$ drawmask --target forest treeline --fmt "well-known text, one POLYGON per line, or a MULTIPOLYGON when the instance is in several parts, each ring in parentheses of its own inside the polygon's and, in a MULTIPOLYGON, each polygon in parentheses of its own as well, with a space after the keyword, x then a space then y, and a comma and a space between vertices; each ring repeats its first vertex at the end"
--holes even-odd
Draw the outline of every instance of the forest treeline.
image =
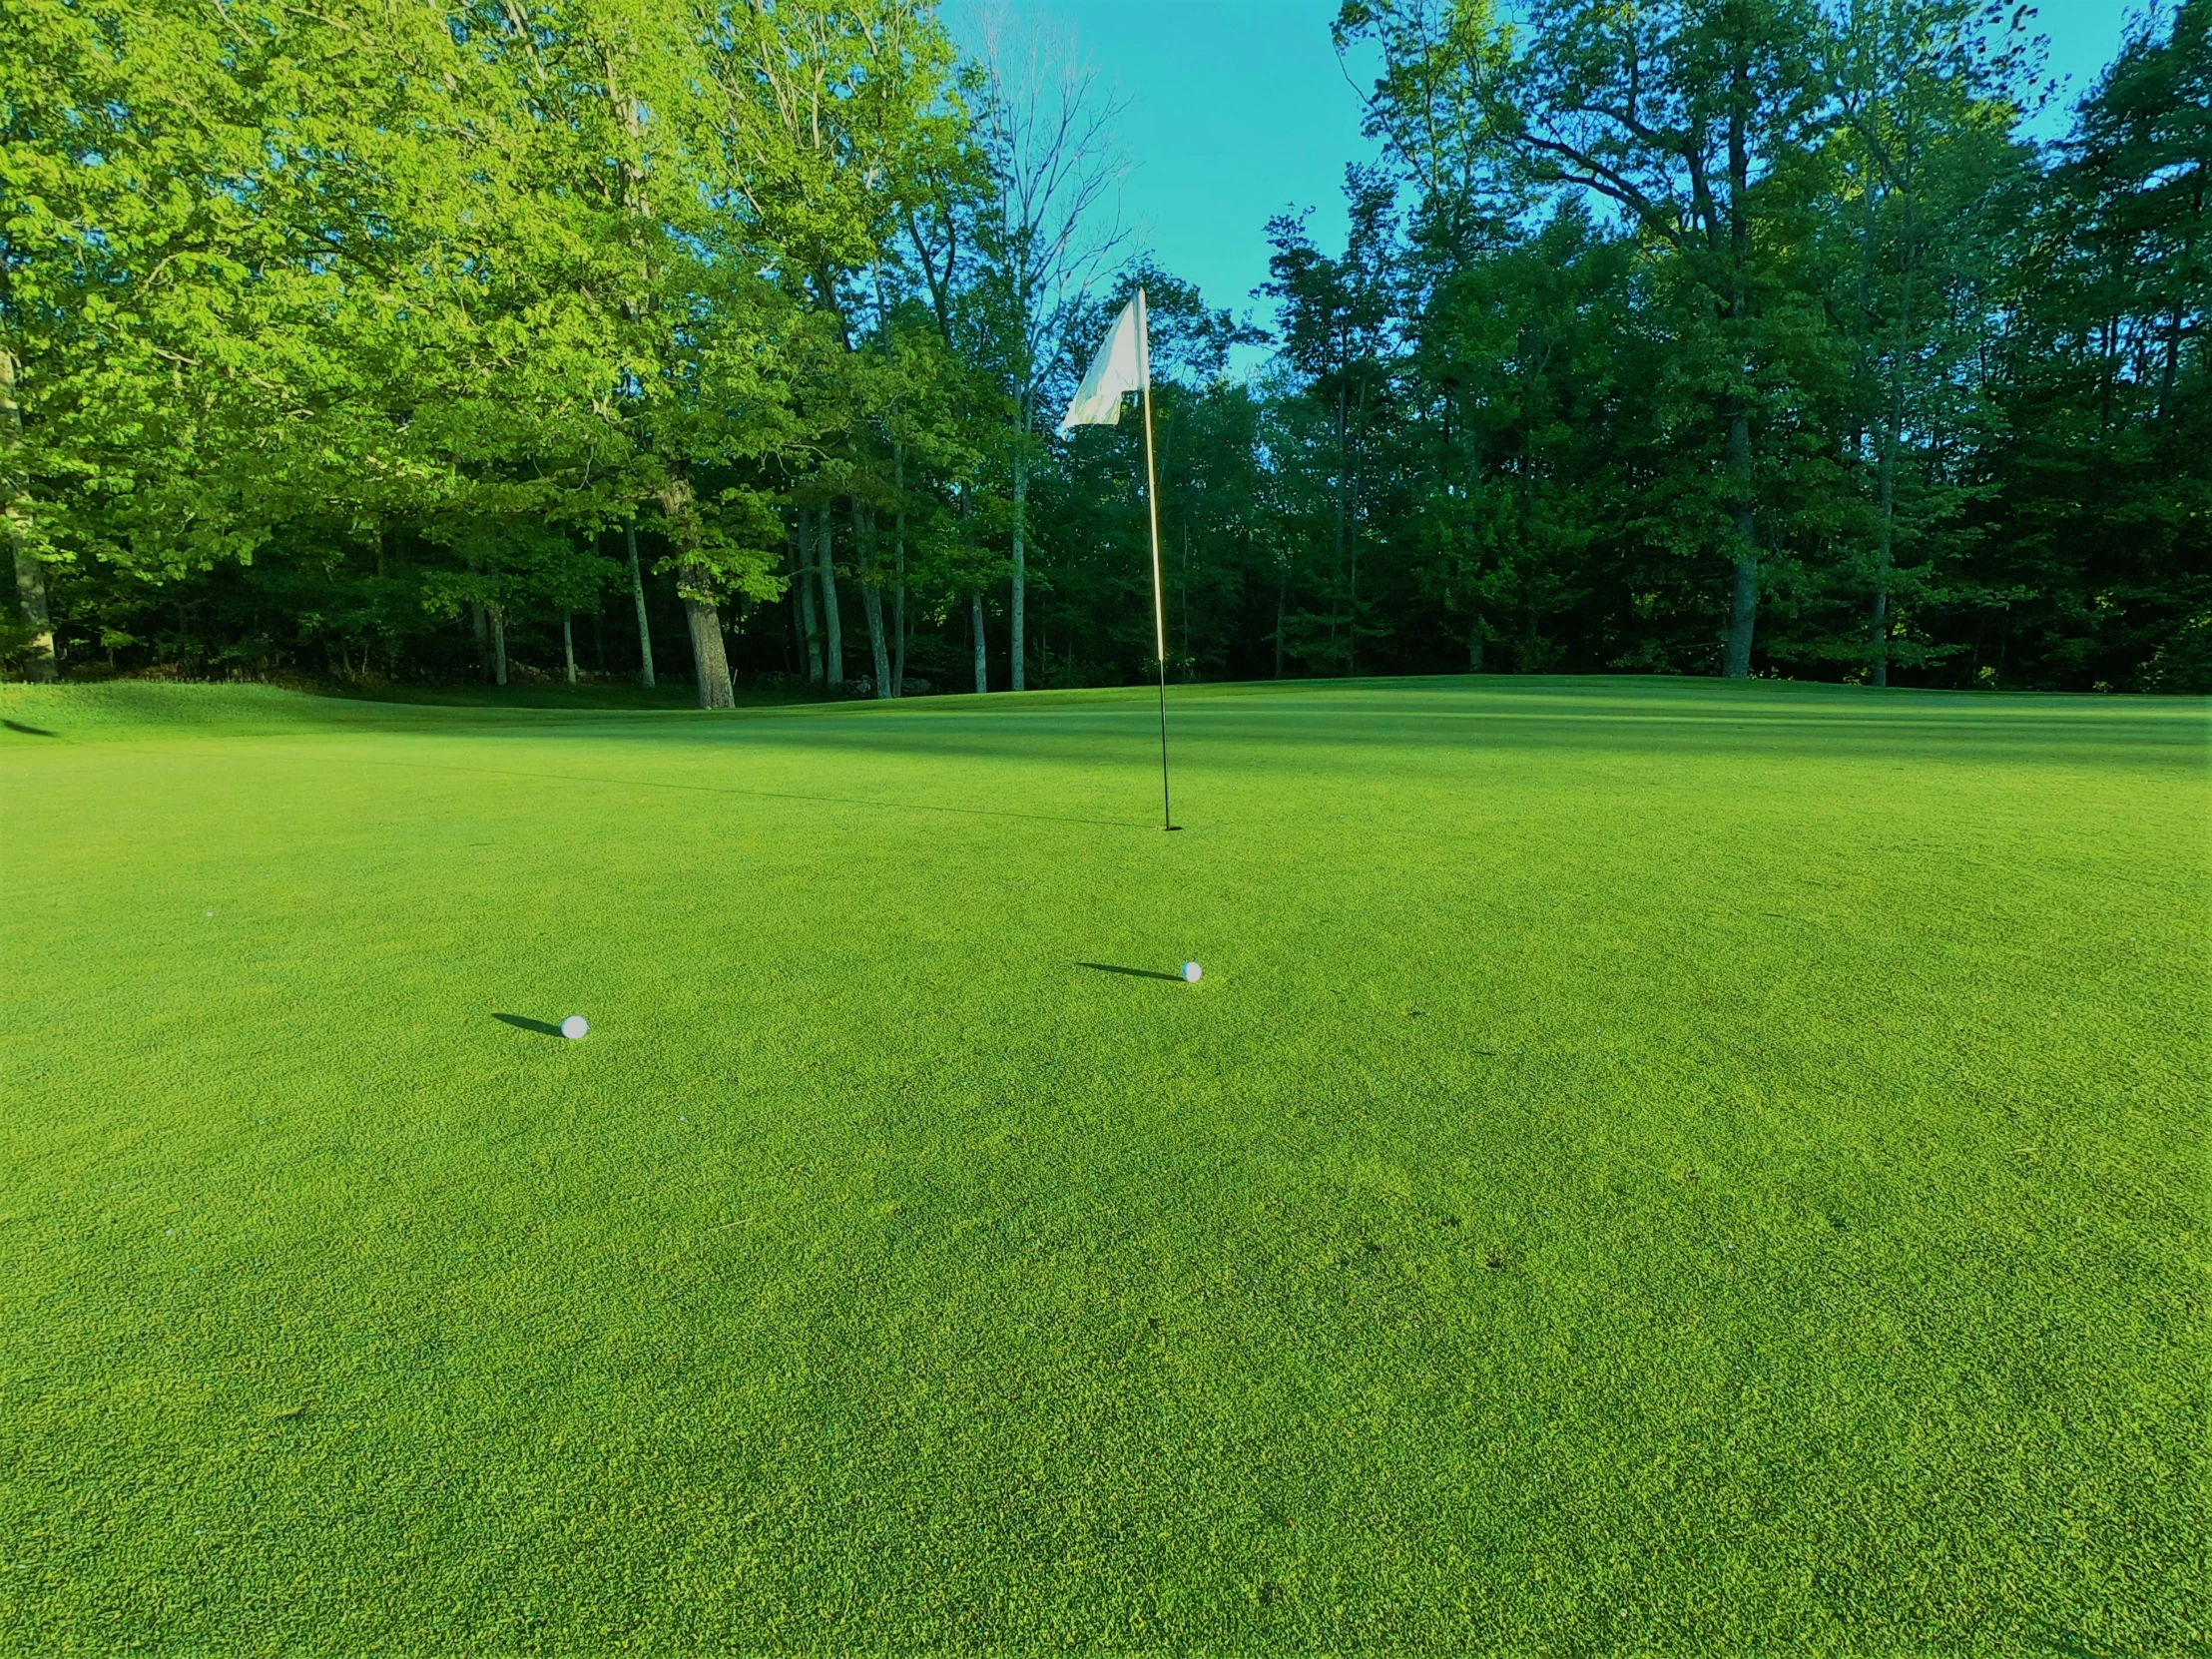
POLYGON ((366 682, 605 674, 690 681, 707 707, 760 676, 851 695, 1127 683, 1155 672, 1138 426, 1051 431, 1077 370, 1132 288, 1149 290, 1172 675, 1211 679, 1453 671, 1756 674, 1957 687, 2212 691, 2212 413, 2206 356, 2212 0, 2149 9, 2106 72, 2038 143, 2029 129, 2049 97, 2026 14, 1969 0, 1347 0, 1335 28, 1348 62, 1379 62, 1343 247, 1320 247, 1299 215, 1269 223, 1272 280, 1255 296, 1202 295, 1115 234, 1117 111, 1091 81, 1009 48, 964 57, 921 0, 13 0, 0 13, 0 453, 18 600, 0 646, 17 674, 306 675, 366 682))

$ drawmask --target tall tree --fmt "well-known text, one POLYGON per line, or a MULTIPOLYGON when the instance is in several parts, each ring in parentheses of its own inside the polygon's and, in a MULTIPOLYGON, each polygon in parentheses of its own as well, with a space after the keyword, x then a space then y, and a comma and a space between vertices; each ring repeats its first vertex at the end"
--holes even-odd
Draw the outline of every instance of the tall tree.
POLYGON ((1837 305, 1855 339, 1856 445, 1871 461, 1873 542, 1866 660, 1871 684, 1885 686, 1896 654, 1924 664, 1935 647, 1917 638, 1897 602, 1925 599, 1935 578, 1933 535, 1963 506, 1965 489, 1933 463, 1943 446, 1986 424, 1973 364, 1992 305, 1984 290, 1995 224, 2026 163, 2027 151, 2011 137, 2023 43, 2000 35, 1993 51, 1986 5, 1964 0, 1848 0, 1832 33, 1826 73, 1840 94, 1841 116, 1831 141, 1834 196, 1823 216, 1825 233, 1840 238, 1837 305), (1900 569, 1900 540, 1923 556, 1900 569))
MULTIPOLYGON (((1521 28, 1437 30, 1430 49, 1465 56, 1458 79, 1485 108, 1484 130, 1515 160, 1532 188, 1582 192, 1616 209, 1671 262, 1701 348, 1684 370, 1709 405, 1724 442, 1722 495, 1727 532, 1720 545, 1732 570, 1723 674, 1739 678, 1749 672, 1759 595, 1759 475, 1754 426, 1775 374, 1781 331, 1771 324, 1783 281, 1774 254, 1787 241, 1775 231, 1796 215, 1804 162, 1816 142, 1828 99, 1811 67, 1820 20, 1809 0, 1669 0, 1624 7, 1597 0, 1537 0, 1521 28)), ((1450 66, 1428 66, 1422 76, 1386 75, 1377 96, 1391 102, 1450 66)), ((1388 111, 1384 124, 1402 131, 1418 124, 1420 109, 1388 111)), ((1466 0, 1478 25, 1488 15, 1482 0, 1466 0)))
POLYGON ((1327 410, 1333 444, 1326 638, 1305 644, 1298 655, 1336 663, 1347 676, 1357 672, 1360 638, 1371 631, 1360 602, 1359 573, 1364 534, 1362 483, 1373 431, 1385 412, 1395 350, 1391 261, 1393 192, 1385 179, 1355 169, 1347 179, 1351 225, 1343 258, 1325 256, 1309 241, 1301 217, 1283 216, 1271 222, 1271 278, 1262 291, 1277 299, 1282 353, 1317 403, 1327 410))
POLYGON ((1028 482, 1035 459, 1033 437, 1046 376, 1056 366, 1073 314, 1124 239, 1121 229, 1102 218, 1123 170, 1110 134, 1122 107, 1099 92, 1095 72, 1050 60, 1032 39, 1027 53, 1016 54, 996 30, 986 42, 979 113, 990 191, 979 207, 973 237, 979 259, 985 341, 1005 390, 1012 426, 1006 455, 1010 513, 1010 690, 1027 686, 1028 482))

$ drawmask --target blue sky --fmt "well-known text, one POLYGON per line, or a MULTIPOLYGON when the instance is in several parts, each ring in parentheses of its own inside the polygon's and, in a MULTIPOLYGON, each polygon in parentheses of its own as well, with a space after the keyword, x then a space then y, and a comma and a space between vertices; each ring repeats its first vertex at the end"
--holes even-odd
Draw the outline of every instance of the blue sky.
MULTIPOLYGON (((962 45, 974 48, 991 13, 1002 14, 1009 35, 1035 33, 1097 71, 1099 85, 1127 104, 1117 126, 1128 167, 1122 194, 1122 220, 1169 271, 1198 283, 1211 304, 1255 309, 1250 290, 1267 276, 1266 221, 1287 208, 1314 208, 1314 233, 1325 248, 1342 244, 1340 188, 1346 164, 1373 154, 1360 132, 1360 103, 1330 45, 1329 28, 1338 0, 945 0, 944 15, 962 45)), ((2071 78, 2068 106, 2116 51, 2129 8, 2117 0, 2039 0, 2038 28, 2050 39, 2049 72, 2071 78)), ((2039 125, 2054 132, 2064 124, 2056 115, 2039 125)))

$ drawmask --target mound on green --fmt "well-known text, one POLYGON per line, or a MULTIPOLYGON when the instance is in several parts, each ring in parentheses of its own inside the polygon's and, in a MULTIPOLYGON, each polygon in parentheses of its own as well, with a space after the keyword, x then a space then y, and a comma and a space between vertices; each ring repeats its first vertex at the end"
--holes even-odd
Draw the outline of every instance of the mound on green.
POLYGON ((373 1652, 1108 1649, 2160 1653, 2205 1643, 2206 710, 2203 703, 1939 696, 1765 685, 1459 680, 1177 692, 1177 836, 1157 830, 1154 713, 1143 695, 1034 696, 735 713, 399 708, 194 688, 0 691, 0 799, 8 869, 0 1260, 0 1646, 13 1651, 373 1652))

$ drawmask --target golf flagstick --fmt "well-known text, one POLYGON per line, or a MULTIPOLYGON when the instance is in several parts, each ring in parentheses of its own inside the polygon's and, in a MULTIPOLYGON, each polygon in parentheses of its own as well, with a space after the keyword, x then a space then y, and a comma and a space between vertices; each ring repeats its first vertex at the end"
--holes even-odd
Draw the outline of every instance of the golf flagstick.
POLYGON ((1164 590, 1159 538, 1149 362, 1149 332, 1145 290, 1139 286, 1135 300, 1146 459, 1146 489, 1155 605, 1156 637, 1159 673, 1159 709, 1163 794, 1163 830, 1173 831, 1180 828, 1173 823, 1169 776, 1168 745, 1165 696, 1164 590))
POLYGON ((1174 830, 1169 777, 1165 689, 1164 584, 1160 551, 1149 360, 1149 334, 1146 292, 1139 286, 1133 299, 1119 312, 1094 357, 1057 429, 1063 438, 1077 425, 1096 424, 1119 425, 1124 395, 1134 392, 1141 396, 1145 433, 1146 489, 1155 607, 1156 643, 1159 671, 1159 703, 1163 800, 1163 830, 1174 830))

